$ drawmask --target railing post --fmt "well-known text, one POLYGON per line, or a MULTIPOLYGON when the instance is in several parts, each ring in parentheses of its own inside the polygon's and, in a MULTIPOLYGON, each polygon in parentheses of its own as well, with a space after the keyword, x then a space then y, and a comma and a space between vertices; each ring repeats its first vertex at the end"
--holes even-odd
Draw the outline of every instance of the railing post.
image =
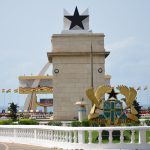
POLYGON ((47 134, 47 140, 50 140, 50 131, 48 129, 47 134))
POLYGON ((51 130, 50 135, 50 140, 53 141, 54 139, 54 134, 53 130, 51 130))
POLYGON ((123 143, 124 139, 123 134, 124 131, 122 130, 120 130, 120 143, 123 143))
POLYGON ((55 141, 59 142, 59 131, 57 131, 57 140, 55 141))
POLYGON ((56 141, 57 137, 57 133, 56 132, 58 131, 54 130, 54 141, 56 141))
POLYGON ((62 142, 65 142, 65 131, 62 131, 62 142))
POLYGON ((110 130, 109 133, 109 143, 112 143, 112 130, 110 130))
POLYGON ((35 128, 34 131, 34 139, 37 139, 37 132, 35 128))
POLYGON ((139 143, 141 144, 145 144, 146 142, 146 130, 139 130, 139 143))
POLYGON ((79 130, 78 133, 78 143, 85 143, 84 131, 83 130, 79 130))
POLYGON ((52 130, 52 141, 55 141, 55 130, 52 130))
POLYGON ((16 137, 16 128, 14 128, 13 136, 16 137))
POLYGON ((61 142, 61 131, 59 129, 58 134, 58 142, 61 142))
POLYGON ((65 132, 61 131, 61 141, 59 142, 63 142, 64 138, 64 133, 65 132))
POLYGON ((69 142, 72 143, 72 131, 69 131, 69 142))
POLYGON ((93 143, 92 142, 92 131, 88 131, 89 135, 88 140, 89 140, 89 144, 93 143))
POLYGON ((135 138, 135 134, 134 136, 135 131, 133 130, 131 130, 131 143, 134 143, 135 138))
POLYGON ((55 133, 56 131, 56 136, 55 141, 58 142, 58 131, 56 129, 55 133))
POLYGON ((99 139, 99 144, 103 143, 102 142, 102 131, 99 131, 99 136, 98 141, 99 139))
POLYGON ((58 142, 61 142, 62 141, 61 136, 62 138, 61 131, 58 131, 59 135, 58 138, 58 142))
POLYGON ((74 137, 73 140, 74 138, 74 143, 77 143, 77 131, 74 131, 74 137))
POLYGON ((45 130, 44 133, 45 131, 44 136, 44 140, 47 140, 48 138, 48 133, 47 132, 49 131, 45 130))
POLYGON ((65 136, 65 142, 68 142, 68 138, 69 140, 68 135, 68 131, 66 131, 65 136))

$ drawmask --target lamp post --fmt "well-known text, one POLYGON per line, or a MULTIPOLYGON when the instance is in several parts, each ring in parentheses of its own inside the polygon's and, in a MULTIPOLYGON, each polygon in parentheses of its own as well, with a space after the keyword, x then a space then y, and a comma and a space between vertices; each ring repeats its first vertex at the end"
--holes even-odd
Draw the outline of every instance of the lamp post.
POLYGON ((86 116, 86 104, 83 98, 82 99, 82 100, 75 103, 78 107, 78 119, 81 123, 84 119, 88 118, 86 116))

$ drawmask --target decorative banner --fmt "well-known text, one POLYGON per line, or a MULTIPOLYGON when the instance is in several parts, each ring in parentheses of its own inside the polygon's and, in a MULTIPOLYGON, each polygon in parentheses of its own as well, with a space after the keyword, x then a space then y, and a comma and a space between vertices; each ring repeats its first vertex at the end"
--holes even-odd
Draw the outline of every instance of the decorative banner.
POLYGON ((11 89, 9 89, 5 92, 7 93, 11 93, 11 89))
POLYGON ((15 88, 14 93, 18 93, 18 89, 16 89, 15 88))
POLYGON ((36 88, 31 88, 30 90, 31 92, 35 92, 36 90, 36 88))
POLYGON ((45 87, 41 87, 29 88, 24 88, 20 87, 18 90, 18 88, 13 90, 14 89, 7 89, 9 90, 3 89, 1 89, 1 92, 4 93, 11 93, 12 92, 22 94, 29 94, 34 92, 38 94, 42 94, 53 93, 53 88, 52 87, 48 87, 44 86, 45 87))
POLYGON ((44 94, 53 93, 53 88, 51 87, 43 87, 29 88, 24 88, 20 87, 19 90, 19 94, 30 94, 34 92, 37 94, 44 94))

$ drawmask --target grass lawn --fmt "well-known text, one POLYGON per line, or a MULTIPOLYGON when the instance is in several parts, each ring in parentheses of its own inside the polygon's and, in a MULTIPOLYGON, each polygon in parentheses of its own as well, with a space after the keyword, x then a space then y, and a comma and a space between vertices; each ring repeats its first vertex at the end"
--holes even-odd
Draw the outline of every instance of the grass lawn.
POLYGON ((150 142, 150 131, 147 131, 146 134, 146 142, 150 142))

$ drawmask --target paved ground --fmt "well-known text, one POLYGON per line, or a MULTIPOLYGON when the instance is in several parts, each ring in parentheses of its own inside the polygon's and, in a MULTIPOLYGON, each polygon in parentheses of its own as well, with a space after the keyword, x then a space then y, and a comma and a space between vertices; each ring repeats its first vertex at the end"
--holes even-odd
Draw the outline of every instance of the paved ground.
POLYGON ((0 143, 0 150, 59 150, 57 149, 43 148, 44 147, 30 146, 21 144, 7 143, 0 143))

